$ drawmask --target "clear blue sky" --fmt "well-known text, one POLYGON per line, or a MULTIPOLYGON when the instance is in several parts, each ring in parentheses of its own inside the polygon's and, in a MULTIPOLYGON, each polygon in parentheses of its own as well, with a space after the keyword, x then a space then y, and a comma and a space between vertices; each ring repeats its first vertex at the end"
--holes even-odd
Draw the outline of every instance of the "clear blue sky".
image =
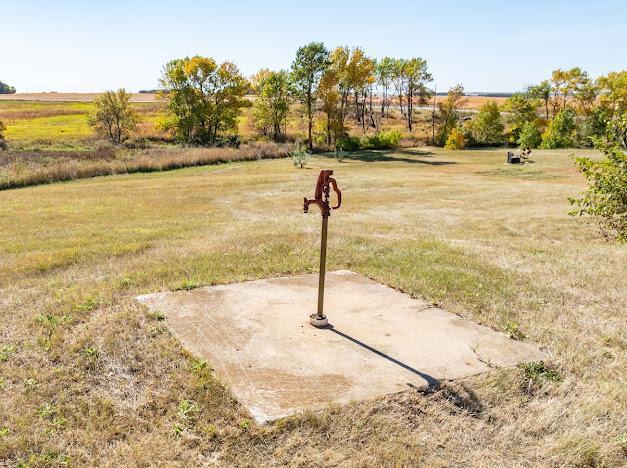
POLYGON ((515 91, 547 77, 554 68, 580 66, 594 76, 627 68, 627 0, 551 1, 402 1, 390 0, 368 1, 247 1, 243 0, 193 1, 1 0, 0 5, 0 79, 23 91, 87 92, 122 87, 132 91, 155 87, 163 65, 170 59, 197 54, 235 62, 247 76, 264 67, 276 69, 289 67, 297 47, 313 40, 322 41, 330 48, 340 45, 362 46, 370 56, 422 57, 426 59, 440 91, 459 82, 469 91, 515 91))

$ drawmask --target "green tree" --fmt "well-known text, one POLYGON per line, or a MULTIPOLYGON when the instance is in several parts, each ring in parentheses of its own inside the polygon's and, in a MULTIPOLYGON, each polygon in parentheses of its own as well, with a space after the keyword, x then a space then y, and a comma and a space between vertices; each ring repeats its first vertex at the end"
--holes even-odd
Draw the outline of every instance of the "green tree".
POLYGON ((338 72, 337 67, 331 65, 324 73, 320 81, 318 91, 318 96, 322 103, 322 110, 326 115, 326 121, 324 124, 325 137, 327 146, 331 146, 332 143, 342 137, 344 129, 342 124, 339 105, 340 101, 339 83, 340 79, 338 72))
POLYGON ((551 149, 572 147, 574 144, 574 135, 576 127, 574 111, 571 108, 567 107, 566 108, 557 113, 554 118, 550 121, 548 126, 542 135, 542 139, 541 148, 547 149, 551 149))
POLYGON ((504 125, 503 125, 498 104, 494 101, 490 100, 480 108, 479 112, 470 124, 470 129, 474 140, 481 145, 495 145, 502 144, 504 139, 503 137, 504 125))
POLYGON ((377 82, 381 90, 381 117, 384 117, 389 111, 389 93, 392 82, 394 70, 394 59, 387 56, 377 62, 375 71, 377 82))
POLYGON ((413 121, 414 115, 413 107, 417 100, 417 105, 424 105, 430 97, 430 93, 426 86, 427 82, 432 81, 432 76, 427 70, 427 62, 421 58, 412 58, 404 62, 401 71, 404 83, 405 96, 407 105, 407 127, 411 133, 413 129, 413 121))
POLYGON ((368 90, 370 85, 374 83, 375 79, 374 73, 376 65, 374 60, 368 57, 362 49, 358 47, 351 49, 348 47, 338 47, 332 52, 330 66, 336 72, 339 79, 338 85, 339 97, 339 116, 342 127, 349 112, 349 98, 353 95, 353 107, 355 120, 360 123, 364 124, 365 104, 364 92, 368 90))
POLYGON ((511 114, 510 120, 514 123, 521 124, 528 121, 532 121, 536 120, 538 116, 537 112, 538 106, 538 101, 532 97, 529 93, 515 93, 508 97, 503 106, 504 110, 511 114))
POLYGON ((531 149, 536 148, 540 145, 542 138, 541 133, 538 127, 534 122, 530 121, 526 121, 521 125, 519 134, 516 142, 520 148, 527 149, 531 149))
POLYGON ((570 212, 571 215, 590 215, 599 219, 601 227, 605 235, 620 242, 627 242, 627 154, 624 147, 620 146, 618 142, 604 143, 597 139, 596 147, 605 154, 605 158, 601 160, 593 160, 587 157, 581 157, 575 158, 576 165, 590 184, 588 189, 581 198, 571 198, 569 201, 578 208, 570 212))
POLYGON ((597 79, 597 83, 600 93, 599 99, 601 107, 607 110, 610 118, 619 117, 627 113, 627 71, 622 71, 618 72, 609 72, 606 76, 602 76, 597 79))
POLYGON ((276 72, 269 72, 260 78, 257 88, 258 98, 254 101, 253 108, 253 115, 256 126, 262 134, 276 141, 280 141, 284 139, 285 135, 284 131, 287 119, 289 108, 289 96, 290 92, 289 83, 289 74, 285 71, 280 71, 276 72))
POLYGON ((404 71, 405 59, 394 59, 394 61, 391 65, 391 79, 394 86, 402 118, 407 116, 404 108, 405 82, 404 71))
POLYGON ((262 68, 255 74, 251 76, 250 80, 250 90, 252 94, 259 94, 260 86, 261 82, 272 72, 267 68, 262 68))
POLYGON ((0 94, 14 94, 16 91, 17 90, 13 87, 1 81, 0 82, 0 94))
POLYGON ((538 117, 537 111, 539 104, 539 99, 531 97, 530 93, 515 93, 505 101, 503 108, 508 114, 508 120, 510 127, 508 131, 510 143, 517 143, 520 135, 521 130, 524 124, 528 122, 535 122, 538 117))
POLYGON ((545 110, 545 117, 548 122, 550 117, 549 110, 549 105, 551 98, 552 88, 550 83, 547 79, 536 85, 530 86, 528 89, 528 94, 533 98, 539 99, 543 102, 545 110))
POLYGON ((319 42, 312 42, 297 49, 296 58, 292 64, 291 79, 295 93, 298 98, 305 107, 307 115, 308 125, 308 146, 309 150, 313 150, 312 128, 313 126, 314 106, 316 101, 318 85, 321 77, 324 71, 329 65, 329 53, 323 43, 319 42))
POLYGON ((451 131, 458 126, 460 119, 458 112, 458 110, 467 100, 464 96, 464 89, 462 85, 458 84, 449 90, 446 98, 439 102, 438 105, 439 112, 437 117, 438 123, 438 129, 436 137, 436 144, 439 146, 444 146, 448 138, 451 131))
POLYGON ((139 119, 137 114, 130 101, 131 95, 122 88, 117 91, 108 91, 98 96, 94 101, 95 111, 88 116, 88 123, 91 127, 95 128, 98 133, 110 139, 113 143, 118 144, 127 139, 131 132, 135 130, 139 119))
POLYGON ((591 116, 594 118, 595 131, 593 133, 599 136, 606 132, 611 132, 610 137, 627 145, 627 136, 624 123, 627 121, 627 71, 611 72, 597 79, 597 84, 600 93, 599 98, 599 105, 594 110, 591 116))
POLYGON ((577 66, 568 70, 557 69, 552 72, 551 80, 552 100, 551 100, 554 117, 562 110, 569 106, 570 102, 574 100, 585 108, 589 103, 594 101, 595 95, 594 87, 587 73, 577 66))
POLYGON ((252 105, 244 96, 249 89, 248 82, 233 63, 225 62, 219 66, 212 58, 197 56, 173 60, 166 64, 160 83, 162 89, 159 94, 168 100, 169 116, 165 123, 166 128, 173 128, 177 139, 188 144, 215 144, 221 136, 228 132, 236 133, 238 120, 243 108, 252 105))

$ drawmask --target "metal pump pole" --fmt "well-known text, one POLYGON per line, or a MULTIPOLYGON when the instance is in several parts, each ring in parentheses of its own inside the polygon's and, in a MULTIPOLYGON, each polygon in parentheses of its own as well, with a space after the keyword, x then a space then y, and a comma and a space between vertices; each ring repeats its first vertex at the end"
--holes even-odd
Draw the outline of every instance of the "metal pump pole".
POLYGON ((309 204, 314 203, 320 208, 322 216, 322 227, 321 238, 320 261, 319 276, 317 313, 310 315, 310 323, 316 327, 324 327, 328 325, 328 320, 324 312, 324 287, 326 268, 326 258, 327 242, 328 220, 331 208, 329 204, 330 186, 331 184, 338 197, 338 204, 331 209, 338 209, 341 204, 341 192, 337 186, 337 182, 331 177, 333 170, 322 170, 319 175, 316 187, 315 198, 310 200, 304 197, 304 213, 307 213, 309 204))
POLYGON ((326 259, 327 239, 328 217, 323 216, 322 221, 321 246, 320 251, 319 283, 318 292, 317 320, 323 320, 325 317, 323 312, 324 292, 324 287, 326 268, 326 259))

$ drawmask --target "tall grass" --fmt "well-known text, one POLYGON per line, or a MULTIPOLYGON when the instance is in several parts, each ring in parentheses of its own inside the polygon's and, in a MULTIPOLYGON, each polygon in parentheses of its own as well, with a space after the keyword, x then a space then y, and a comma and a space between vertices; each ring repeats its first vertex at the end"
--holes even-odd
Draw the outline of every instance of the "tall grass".
POLYGON ((63 181, 109 175, 164 171, 187 167, 209 165, 230 162, 280 158, 287 157, 292 149, 291 145, 271 143, 250 143, 237 148, 164 148, 144 150, 134 153, 125 153, 121 157, 111 158, 111 151, 100 151, 83 155, 79 152, 53 158, 43 158, 39 155, 26 155, 22 158, 14 154, 0 155, 0 190, 4 190, 63 181))

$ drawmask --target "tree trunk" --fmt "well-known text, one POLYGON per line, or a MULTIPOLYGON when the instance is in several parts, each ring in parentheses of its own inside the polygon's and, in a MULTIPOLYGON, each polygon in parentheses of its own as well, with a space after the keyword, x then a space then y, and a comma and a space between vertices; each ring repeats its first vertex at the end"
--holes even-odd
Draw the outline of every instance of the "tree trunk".
POLYGON ((313 152, 312 129, 313 124, 312 105, 312 91, 310 86, 308 92, 307 99, 308 121, 308 149, 313 152))
POLYGON ((327 115, 327 144, 330 148, 331 144, 331 115, 329 112, 327 115))
POLYGON ((413 115, 413 90, 411 86, 411 84, 408 88, 407 101, 407 120, 409 132, 411 133, 413 128, 413 124, 412 119, 413 115))
POLYGON ((387 87, 385 86, 384 85, 382 94, 381 113, 381 114, 382 119, 385 115, 385 105, 387 97, 387 87))

